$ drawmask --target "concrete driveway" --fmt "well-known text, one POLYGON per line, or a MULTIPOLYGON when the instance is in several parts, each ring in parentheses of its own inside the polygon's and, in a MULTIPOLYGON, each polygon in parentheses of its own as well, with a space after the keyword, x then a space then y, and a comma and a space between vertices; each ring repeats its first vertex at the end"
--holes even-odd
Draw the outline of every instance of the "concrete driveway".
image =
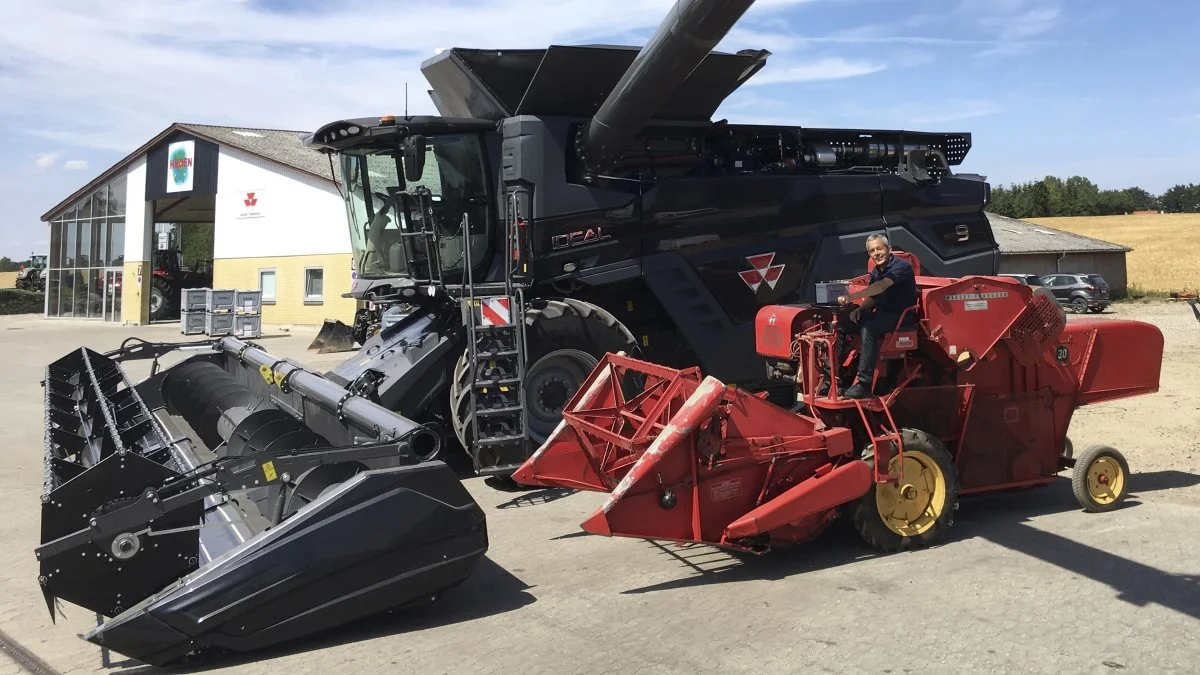
MULTIPOLYGON (((1064 673, 1192 673, 1200 659, 1200 566, 1199 562, 1200 470, 1200 331, 1185 305, 1123 305, 1113 314, 1153 321, 1168 335, 1162 393, 1079 411, 1070 433, 1077 449, 1102 441, 1123 449, 1135 472, 1129 506, 1111 514, 1081 513, 1066 481, 1034 491, 964 500, 949 542, 937 548, 898 555, 877 555, 845 527, 836 527, 813 544, 755 559, 735 557, 716 550, 582 535, 578 524, 602 501, 603 495, 554 491, 508 492, 474 476, 463 479, 488 514, 491 550, 473 578, 433 606, 409 614, 380 617, 248 658, 199 665, 197 671, 263 673, 405 672, 438 673, 948 673, 981 672, 1064 673)), ((79 344, 110 350, 128 335, 163 340, 185 339, 171 326, 125 328, 88 323, 0 317, 0 369, 6 389, 0 420, 0 499, 4 546, 0 551, 0 625, 7 636, 56 672, 158 672, 101 651, 76 636, 95 625, 95 617, 73 605, 52 626, 37 583, 36 559, 42 474, 42 368, 79 344)), ((268 350, 325 370, 346 355, 313 356, 303 350, 316 331, 298 330, 259 341, 268 350)), ((0 662, 0 675, 21 669, 12 660, 0 662)), ((144 376, 144 364, 128 370, 135 379, 144 376)))

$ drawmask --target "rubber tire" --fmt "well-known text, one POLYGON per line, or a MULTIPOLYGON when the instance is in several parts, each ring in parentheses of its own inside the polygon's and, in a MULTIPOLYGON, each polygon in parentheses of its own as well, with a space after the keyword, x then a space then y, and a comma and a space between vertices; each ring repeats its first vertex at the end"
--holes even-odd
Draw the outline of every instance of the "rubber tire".
POLYGON ((1071 299, 1071 306, 1075 314, 1086 314, 1088 310, 1087 300, 1079 297, 1071 299))
POLYGON ((150 312, 150 321, 164 320, 170 318, 174 304, 172 300, 171 285, 166 281, 158 277, 153 277, 151 281, 151 294, 158 292, 162 294, 162 301, 157 312, 150 312))
MULTIPOLYGON (((945 539, 953 524, 954 514, 958 507, 959 477, 951 454, 939 440, 925 432, 915 429, 901 429, 901 436, 904 452, 919 452, 931 458, 940 468, 946 484, 946 499, 940 516, 931 528, 918 536, 903 536, 890 529, 883 521, 879 514, 876 499, 878 489, 874 486, 852 506, 852 521, 857 532, 869 545, 886 552, 897 552, 929 547, 935 545, 945 539)), ((864 459, 873 469, 874 463, 873 449, 868 448, 864 453, 864 459)))
POLYGON ((1072 492, 1084 511, 1092 513, 1108 512, 1119 508, 1124 502, 1129 494, 1130 469, 1127 460, 1118 450, 1109 446, 1099 445, 1092 445, 1085 449, 1076 460, 1071 477, 1072 492), (1105 456, 1113 458, 1118 464, 1123 474, 1124 482, 1122 491, 1112 503, 1106 504, 1101 504, 1092 499, 1088 489, 1087 480, 1088 469, 1096 460, 1105 456))
MULTIPOLYGON (((525 316, 527 345, 526 372, 530 372, 538 361, 550 353, 561 350, 577 350, 585 352, 598 361, 606 353, 623 351, 632 357, 640 353, 636 339, 628 329, 609 312, 593 304, 568 298, 529 300, 525 316)), ((452 425, 456 436, 464 451, 470 447, 471 419, 469 370, 467 366, 467 352, 465 348, 455 365, 449 399, 452 425)), ((546 437, 531 431, 531 437, 539 443, 546 437)))

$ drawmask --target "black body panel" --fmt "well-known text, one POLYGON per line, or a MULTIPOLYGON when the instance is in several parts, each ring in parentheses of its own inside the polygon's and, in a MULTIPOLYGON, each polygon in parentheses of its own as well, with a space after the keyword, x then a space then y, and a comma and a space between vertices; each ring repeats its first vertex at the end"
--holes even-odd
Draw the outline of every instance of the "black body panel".
POLYGON ((287 520, 83 636, 88 640, 149 664, 162 665, 206 646, 246 652, 318 632, 381 611, 427 600, 468 578, 488 547, 484 515, 455 476, 439 463, 359 473, 287 520))

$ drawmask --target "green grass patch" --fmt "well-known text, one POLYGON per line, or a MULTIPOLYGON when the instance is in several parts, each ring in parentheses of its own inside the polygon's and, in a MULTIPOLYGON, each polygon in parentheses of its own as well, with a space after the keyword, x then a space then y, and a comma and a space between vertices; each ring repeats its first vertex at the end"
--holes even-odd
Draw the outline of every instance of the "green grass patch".
POLYGON ((42 314, 44 310, 44 294, 20 289, 0 289, 0 315, 25 314, 42 314))

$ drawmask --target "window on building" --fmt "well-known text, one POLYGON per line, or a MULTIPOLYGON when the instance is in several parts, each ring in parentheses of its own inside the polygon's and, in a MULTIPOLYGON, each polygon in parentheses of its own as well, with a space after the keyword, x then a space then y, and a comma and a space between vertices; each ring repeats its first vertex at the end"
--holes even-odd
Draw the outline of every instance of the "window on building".
POLYGON ((118 281, 123 273, 125 208, 128 183, 125 176, 121 175, 54 213, 49 220, 47 285, 45 314, 50 317, 96 318, 111 321, 120 321, 118 281))
POLYGON ((305 268, 305 292, 304 301, 307 303, 318 303, 323 301, 323 268, 305 268))
POLYGON ((261 292, 261 301, 264 303, 274 303, 276 299, 276 271, 273 269, 259 269, 259 289, 261 292))

